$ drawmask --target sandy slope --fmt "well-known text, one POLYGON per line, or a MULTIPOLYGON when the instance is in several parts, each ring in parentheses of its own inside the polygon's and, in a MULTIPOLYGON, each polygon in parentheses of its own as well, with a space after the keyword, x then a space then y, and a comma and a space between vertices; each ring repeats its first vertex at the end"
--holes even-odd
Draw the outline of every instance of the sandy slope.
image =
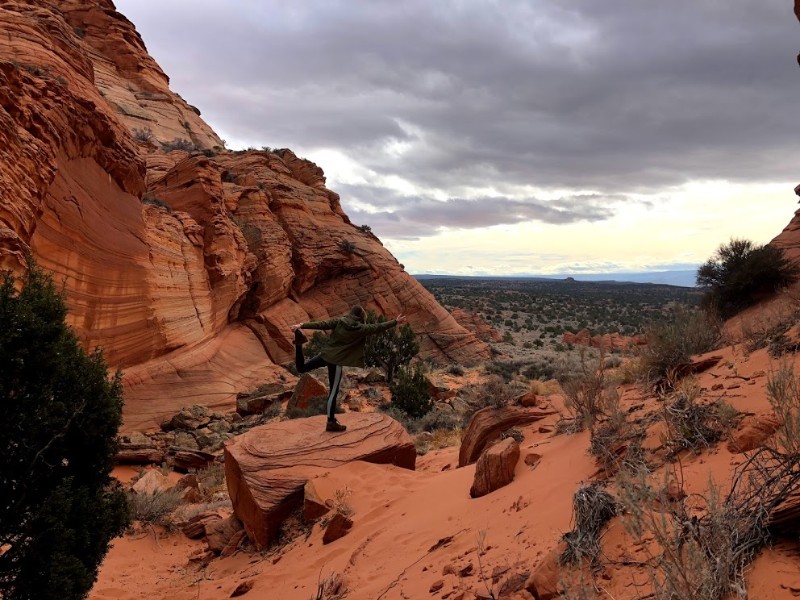
MULTIPOLYGON (((329 486, 349 490, 355 525, 347 537, 323 546, 321 525, 299 533, 285 545, 261 554, 239 553, 229 558, 215 559, 205 568, 191 562, 192 554, 202 552, 203 544, 185 539, 182 534, 128 536, 117 541, 104 564, 92 600, 148 598, 152 599, 187 600, 227 598, 242 581, 251 578, 255 584, 246 597, 308 600, 315 593, 318 580, 334 573, 343 574, 350 591, 348 599, 459 598, 458 590, 469 590, 463 597, 472 598, 487 588, 480 575, 477 550, 479 535, 485 531, 486 552, 481 558, 483 574, 496 593, 511 575, 532 571, 571 526, 571 497, 581 484, 601 475, 593 458, 588 453, 589 434, 557 435, 539 432, 539 426, 556 421, 556 416, 523 429, 522 457, 533 451, 543 457, 534 469, 519 461, 513 483, 480 499, 468 497, 475 465, 456 470, 457 447, 433 452, 419 459, 416 473, 383 464, 351 463, 331 472, 329 486), (438 580, 444 583, 437 592, 429 591, 438 580)), ((762 349, 748 355, 740 345, 716 352, 724 357, 717 366, 697 378, 705 401, 724 399, 744 414, 758 414, 770 411, 765 391, 769 371, 777 366, 762 349)), ((606 565, 596 582, 605 597, 634 598, 642 594, 649 578, 644 568, 631 566, 631 560, 643 556, 624 531, 619 519, 613 519, 604 537, 603 549, 606 565)), ((782 543, 764 552, 748 571, 749 598, 790 598, 800 593, 800 551, 797 544, 782 543)), ((675 477, 689 494, 706 494, 710 480, 725 490, 733 468, 744 460, 742 455, 729 453, 724 442, 698 454, 684 453, 677 462, 661 467, 654 477, 675 477)), ((660 410, 661 402, 632 385, 621 388, 621 404, 633 417, 660 410)), ((654 449, 661 443, 658 425, 652 427, 646 445, 654 449)))

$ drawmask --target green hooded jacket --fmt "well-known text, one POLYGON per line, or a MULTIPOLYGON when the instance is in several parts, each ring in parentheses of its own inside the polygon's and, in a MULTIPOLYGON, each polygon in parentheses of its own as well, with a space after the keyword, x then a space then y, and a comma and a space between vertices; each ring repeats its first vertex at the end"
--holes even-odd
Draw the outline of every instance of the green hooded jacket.
POLYGON ((301 329, 331 330, 327 344, 321 352, 322 358, 330 363, 343 366, 364 367, 364 358, 366 337, 392 328, 397 325, 397 320, 392 320, 380 323, 368 324, 363 323, 350 315, 326 321, 307 322, 301 325, 301 329))

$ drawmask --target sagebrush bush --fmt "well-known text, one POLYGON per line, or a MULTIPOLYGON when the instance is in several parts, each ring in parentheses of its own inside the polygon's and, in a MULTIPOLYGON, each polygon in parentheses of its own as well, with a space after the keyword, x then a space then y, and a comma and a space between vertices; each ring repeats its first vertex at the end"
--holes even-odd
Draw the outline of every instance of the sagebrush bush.
POLYGON ((786 257, 782 249, 771 245, 756 245, 751 240, 733 239, 728 243, 721 245, 712 256, 697 271, 697 285, 705 290, 704 305, 718 312, 722 318, 728 318, 798 280, 800 276, 800 266, 786 257))
POLYGON ((692 355, 707 352, 715 348, 720 339, 720 327, 718 322, 706 312, 686 307, 682 307, 675 311, 674 317, 668 321, 656 323, 647 328, 647 344, 641 352, 638 365, 641 370, 640 378, 650 384, 674 383, 675 369, 688 363, 692 355))
MULTIPOLYGON (((409 364, 419 351, 419 343, 415 334, 407 323, 400 326, 367 337, 365 345, 365 365, 382 367, 386 375, 387 383, 391 384, 398 368, 409 364)), ((369 324, 386 322, 385 317, 378 315, 372 311, 368 311, 366 321, 369 324)))
POLYGON ((158 525, 171 529, 174 525, 172 515, 181 503, 183 491, 175 488, 167 490, 159 490, 152 493, 139 493, 132 491, 128 492, 128 501, 132 519, 143 524, 158 525))

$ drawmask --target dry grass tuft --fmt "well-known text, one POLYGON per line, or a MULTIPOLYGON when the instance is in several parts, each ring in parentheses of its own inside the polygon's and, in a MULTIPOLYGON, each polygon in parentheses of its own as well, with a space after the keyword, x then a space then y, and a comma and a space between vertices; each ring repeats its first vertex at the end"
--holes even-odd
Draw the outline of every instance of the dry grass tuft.
POLYGON ((568 546, 560 558, 561 565, 574 565, 583 561, 588 558, 592 567, 599 566, 601 532, 603 527, 611 518, 617 514, 617 502, 598 482, 580 487, 573 497, 573 529, 564 535, 563 539, 568 546))

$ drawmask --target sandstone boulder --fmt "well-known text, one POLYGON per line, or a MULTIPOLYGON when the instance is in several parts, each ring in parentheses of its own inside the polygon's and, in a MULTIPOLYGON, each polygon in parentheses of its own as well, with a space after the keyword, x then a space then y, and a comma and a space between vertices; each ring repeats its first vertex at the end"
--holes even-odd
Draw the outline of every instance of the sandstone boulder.
POLYGON ((305 373, 299 380, 289 400, 287 407, 287 411, 294 408, 304 410, 308 408, 311 399, 322 396, 326 396, 328 392, 323 384, 309 373, 305 373))
POLYGON ((732 435, 727 444, 727 449, 733 453, 744 453, 755 449, 763 445, 778 429, 782 425, 781 421, 775 414, 765 414, 745 417, 737 430, 732 435))
POLYGON ((474 477, 474 481, 470 490, 470 496, 474 498, 483 496, 508 484, 513 481, 515 468, 520 456, 519 444, 513 438, 507 438, 487 448, 481 455, 477 462, 474 477))
POLYGON ((525 586, 526 590, 531 593, 536 600, 553 600, 561 595, 561 583, 562 575, 560 565, 560 557, 566 548, 566 544, 562 541, 557 547, 548 553, 534 569, 525 586))
POLYGON ((353 521, 348 517, 336 511, 329 522, 323 536, 323 544, 327 544, 337 540, 346 535, 353 528, 353 521))
POLYGON ((224 449, 226 481, 235 513, 242 522, 248 535, 258 548, 262 548, 268 545, 283 520, 295 509, 302 505, 304 485, 308 480, 345 463, 359 460, 368 462, 390 464, 414 470, 416 452, 412 441, 401 425, 386 415, 378 413, 346 414, 339 419, 348 427, 343 433, 325 433, 325 416, 298 419, 269 424, 255 428, 226 442, 224 449))
POLYGON ((259 414, 276 402, 280 402, 288 397, 292 392, 285 389, 284 385, 280 383, 273 383, 261 387, 255 391, 237 394, 236 407, 237 413, 241 415, 255 414, 259 414))
POLYGON ((556 414, 554 410, 528 409, 513 407, 498 408, 487 407, 476 412, 471 419, 464 433, 459 452, 459 459, 458 466, 462 467, 475 462, 489 443, 499 438, 503 432, 511 428, 528 424, 556 414))
POLYGON ((146 471, 144 475, 134 484, 132 488, 137 494, 146 495, 153 495, 167 491, 173 486, 168 477, 164 475, 157 469, 151 469, 146 471))

